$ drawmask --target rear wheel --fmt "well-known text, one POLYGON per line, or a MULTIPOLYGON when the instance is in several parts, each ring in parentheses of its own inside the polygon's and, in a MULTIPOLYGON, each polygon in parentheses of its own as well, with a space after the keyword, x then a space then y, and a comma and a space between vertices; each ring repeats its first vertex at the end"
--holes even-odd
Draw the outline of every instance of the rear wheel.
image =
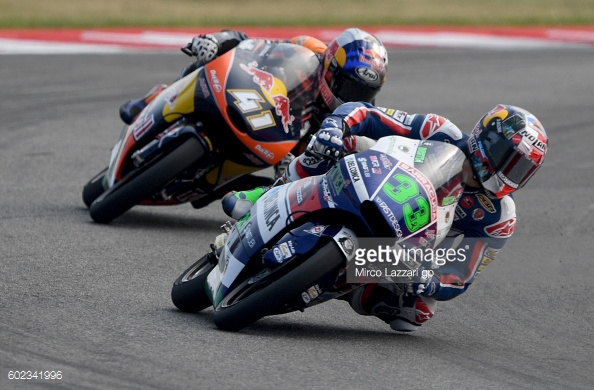
POLYGON ((215 308, 213 319, 216 326, 223 330, 236 331, 268 315, 278 312, 279 307, 293 299, 330 273, 338 271, 344 264, 344 255, 333 241, 328 243, 300 264, 294 266, 290 264, 303 260, 296 258, 276 268, 265 270, 249 278, 231 291, 226 296, 215 308))
POLYGON ((83 188, 82 197, 84 204, 88 207, 90 207, 94 200, 98 198, 106 190, 103 186, 103 180, 108 169, 107 167, 93 177, 83 188))
POLYGON ((211 302, 206 292, 205 285, 207 277, 210 272, 216 265, 216 257, 212 252, 204 256, 182 273, 174 283, 171 293, 172 301, 177 308, 185 312, 198 312, 210 306, 211 302))
POLYGON ((130 176, 117 183, 98 197, 90 206, 90 214, 94 221, 100 223, 108 223, 128 210, 143 200, 148 198, 162 189, 170 182, 191 166, 203 158, 205 151, 200 141, 192 137, 159 159, 150 163, 146 166, 140 168, 130 176))

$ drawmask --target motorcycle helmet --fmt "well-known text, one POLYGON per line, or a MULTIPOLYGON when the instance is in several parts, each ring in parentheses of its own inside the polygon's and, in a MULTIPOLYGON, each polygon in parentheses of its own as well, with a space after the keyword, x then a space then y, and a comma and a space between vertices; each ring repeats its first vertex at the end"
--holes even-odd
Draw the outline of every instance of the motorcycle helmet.
POLYGON ((480 182, 484 189, 497 198, 501 198, 524 186, 534 174, 542 164, 547 153, 548 139, 545 130, 538 119, 531 113, 521 108, 513 106, 500 104, 490 111, 479 120, 468 139, 468 146, 475 179, 480 182))
POLYGON ((376 95, 385 81, 387 73, 388 58, 386 49, 377 37, 357 28, 348 28, 331 42, 324 54, 323 68, 321 68, 320 95, 328 107, 333 110, 345 102, 360 101, 372 103, 376 95))

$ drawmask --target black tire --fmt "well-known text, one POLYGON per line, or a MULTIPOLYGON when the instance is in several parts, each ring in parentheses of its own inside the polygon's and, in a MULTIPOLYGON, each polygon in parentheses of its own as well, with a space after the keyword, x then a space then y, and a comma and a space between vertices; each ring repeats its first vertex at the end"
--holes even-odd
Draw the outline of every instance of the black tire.
POLYGON ((104 191, 105 193, 105 189, 103 186, 103 179, 108 169, 107 167, 93 177, 83 188, 82 197, 84 204, 89 208, 96 198, 97 199, 104 191))
POLYGON ((288 302, 315 284, 325 276, 332 272, 337 272, 344 264, 344 256, 334 241, 328 243, 310 257, 295 267, 287 267, 289 263, 300 260, 296 259, 275 269, 269 274, 254 282, 252 277, 233 289, 216 307, 213 317, 215 325, 222 330, 237 331, 250 324, 268 315, 275 313, 280 306, 288 302))
POLYGON ((180 311, 196 313, 212 305, 210 300, 207 295, 205 285, 207 277, 210 272, 216 265, 216 259, 212 253, 210 253, 204 256, 182 273, 174 283, 172 288, 171 295, 172 302, 180 311))
POLYGON ((200 141, 192 136, 167 154, 139 169, 130 176, 117 183, 98 197, 90 206, 90 215, 95 222, 102 223, 108 223, 124 213, 137 204, 160 190, 168 183, 188 168, 204 157, 205 151, 200 141))

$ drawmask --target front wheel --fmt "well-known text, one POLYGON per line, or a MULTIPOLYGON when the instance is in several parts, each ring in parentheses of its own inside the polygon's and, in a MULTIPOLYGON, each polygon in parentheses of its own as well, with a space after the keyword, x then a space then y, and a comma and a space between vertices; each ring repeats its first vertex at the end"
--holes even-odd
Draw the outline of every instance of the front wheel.
POLYGON ((100 223, 108 223, 142 201, 148 198, 162 189, 183 172, 203 158, 206 152, 198 139, 191 137, 161 158, 133 172, 131 177, 127 177, 99 196, 91 205, 90 214, 94 221, 100 223))
POLYGON ((174 283, 171 293, 172 301, 177 308, 185 312, 198 312, 210 306, 211 302, 207 295, 205 287, 206 280, 210 272, 216 265, 216 257, 212 252, 204 256, 182 273, 174 283))
POLYGON ((344 266, 344 256, 333 241, 328 243, 310 257, 295 267, 290 267, 289 263, 301 260, 294 259, 276 268, 272 269, 267 273, 259 274, 249 278, 231 291, 226 296, 216 307, 213 317, 214 322, 217 327, 224 330, 236 331, 266 316, 277 312, 278 308, 308 289, 330 273, 337 273, 340 268, 344 266))

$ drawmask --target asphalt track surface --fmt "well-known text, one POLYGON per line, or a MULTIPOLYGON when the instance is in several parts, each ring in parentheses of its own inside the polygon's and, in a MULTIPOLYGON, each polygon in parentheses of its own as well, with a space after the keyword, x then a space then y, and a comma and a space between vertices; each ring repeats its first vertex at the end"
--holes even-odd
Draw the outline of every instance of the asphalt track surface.
POLYGON ((452 389, 587 389, 592 387, 594 300, 592 257, 594 251, 593 124, 593 54, 591 49, 508 50, 416 49, 390 50, 390 77, 377 103, 411 112, 435 112, 447 117, 469 132, 480 116, 500 102, 529 108, 542 122, 550 135, 549 155, 543 168, 516 198, 518 221, 515 233, 495 263, 486 268, 465 295, 439 305, 436 317, 413 334, 398 334, 378 319, 355 315, 345 302, 331 302, 304 312, 265 319, 234 334, 217 330, 210 309, 194 316, 177 311, 169 300, 172 283, 185 268, 204 253, 226 219, 217 204, 195 211, 190 205, 165 208, 137 207, 107 226, 93 223, 81 199, 82 186, 105 165, 121 126, 116 112, 121 102, 143 94, 156 83, 172 81, 189 59, 177 51, 126 55, 0 55, 0 389, 56 388, 97 389, 299 389, 303 388, 326 389, 452 389), (7 380, 10 370, 62 371, 62 380, 7 380))

